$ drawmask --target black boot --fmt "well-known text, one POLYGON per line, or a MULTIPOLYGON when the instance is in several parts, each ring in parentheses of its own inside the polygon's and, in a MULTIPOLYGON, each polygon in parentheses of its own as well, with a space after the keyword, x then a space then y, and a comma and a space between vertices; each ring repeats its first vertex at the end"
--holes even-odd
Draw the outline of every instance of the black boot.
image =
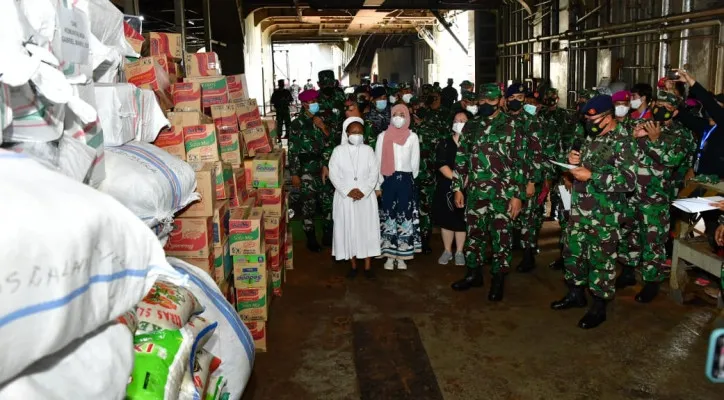
POLYGON ((569 290, 565 297, 558 301, 551 303, 551 308, 554 310, 563 310, 573 308, 582 308, 586 306, 587 302, 584 289, 583 287, 569 284, 569 290))
POLYGON ((306 232, 307 240, 307 248, 312 252, 319 252, 321 251, 321 247, 318 242, 316 237, 316 233, 313 231, 311 232, 306 232))
POLYGON ((556 259, 556 260, 549 264, 549 268, 553 270, 559 270, 563 269, 564 265, 564 261, 562 257, 560 257, 556 259))
POLYGON ((640 292, 635 296, 635 301, 642 303, 649 303, 655 298, 658 293, 660 285, 658 282, 646 282, 644 286, 640 292))
POLYGON ((423 237, 422 238, 422 252, 424 255, 428 255, 432 253, 432 250, 429 244, 429 240, 430 240, 429 236, 425 236, 423 237))
POLYGON ((464 278, 455 282, 451 285, 452 289, 458 291, 464 291, 469 289, 472 287, 483 287, 483 281, 482 268, 467 268, 466 274, 464 278))
POLYGON ((532 271, 536 267, 535 260, 535 250, 531 248, 530 249, 526 248, 524 252, 523 258, 516 268, 518 272, 525 273, 532 271))
POLYGON ((326 247, 331 247, 333 243, 333 233, 332 229, 324 229, 323 234, 322 241, 322 245, 326 247))
POLYGON ((490 290, 488 297, 488 301, 500 301, 503 299, 504 291, 504 285, 505 275, 501 271, 493 275, 490 290))
POLYGON ((620 274, 617 278, 615 282, 615 289, 622 289, 626 287, 636 285, 635 267, 623 266, 622 270, 620 274))
POLYGON ((596 296, 593 296, 593 302, 589 310, 582 318, 579 322, 578 326, 583 329, 590 329, 594 328, 598 326, 606 320, 606 312, 607 300, 600 298, 596 296))

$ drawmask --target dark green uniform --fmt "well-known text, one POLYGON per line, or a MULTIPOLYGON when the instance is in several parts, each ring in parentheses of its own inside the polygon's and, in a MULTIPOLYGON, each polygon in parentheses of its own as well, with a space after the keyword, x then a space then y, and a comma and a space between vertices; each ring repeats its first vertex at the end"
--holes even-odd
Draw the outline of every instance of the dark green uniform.
POLYGON ((420 227, 423 245, 428 244, 432 231, 432 205, 436 188, 435 157, 435 151, 439 142, 448 132, 448 126, 446 122, 447 114, 441 107, 435 110, 429 108, 424 114, 424 118, 419 126, 416 126, 414 132, 418 135, 420 142, 420 170, 419 174, 415 180, 419 191, 420 227))

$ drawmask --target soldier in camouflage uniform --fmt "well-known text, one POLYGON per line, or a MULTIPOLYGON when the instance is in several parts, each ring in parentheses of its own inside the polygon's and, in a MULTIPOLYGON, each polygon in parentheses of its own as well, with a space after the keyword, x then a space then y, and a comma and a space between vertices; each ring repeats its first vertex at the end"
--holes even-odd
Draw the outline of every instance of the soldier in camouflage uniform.
POLYGON ((543 220, 543 214, 538 202, 543 186, 544 171, 547 167, 543 152, 542 141, 542 129, 539 119, 535 116, 523 111, 523 106, 525 99, 526 87, 519 83, 513 83, 506 90, 506 109, 509 116, 522 126, 522 130, 526 137, 525 173, 526 187, 525 193, 522 198, 523 206, 520 216, 515 222, 516 226, 520 231, 521 248, 525 249, 523 259, 516 269, 520 272, 528 272, 535 268, 535 252, 537 245, 538 233, 541 228, 543 220))
POLYGON ((635 127, 634 133, 638 168, 636 185, 633 195, 629 197, 628 209, 632 210, 634 223, 632 228, 626 232, 619 247, 619 259, 624 266, 621 274, 616 281, 616 287, 621 288, 636 284, 635 269, 640 266, 644 285, 643 289, 636 295, 635 300, 642 303, 651 302, 658 292, 660 283, 666 278, 660 269, 666 258, 665 246, 669 228, 669 207, 675 192, 675 183, 672 179, 676 170, 683 164, 690 166, 697 148, 691 131, 673 119, 677 114, 681 99, 672 93, 659 91, 653 113, 654 121, 648 121, 635 127))
POLYGON ((415 123, 415 132, 418 136, 420 143, 420 172, 415 180, 419 191, 420 225, 423 254, 430 254, 432 250, 429 244, 432 233, 432 205, 436 188, 435 152, 439 141, 447 136, 447 113, 441 106, 440 89, 433 87, 425 100, 426 110, 424 117, 420 123, 415 123))
POLYGON ((472 90, 473 84, 469 81, 464 81, 461 85, 461 100, 454 103, 450 110, 450 122, 458 112, 469 112, 472 116, 476 116, 478 111, 477 97, 476 93, 472 90))
MULTIPOLYGON (((543 107, 538 115, 543 122, 544 126, 543 143, 544 151, 547 156, 552 158, 559 154, 564 143, 570 143, 574 127, 573 115, 563 108, 558 107, 558 90, 554 88, 549 88, 540 94, 543 107)), ((562 172, 559 167, 549 163, 546 164, 545 178, 553 183, 558 183, 562 178, 562 172)), ((552 190, 550 191, 551 209, 551 219, 559 219, 558 213, 562 204, 558 190, 552 190)), ((556 189, 558 185, 552 185, 556 189)))
MULTIPOLYGON (((301 214, 304 220, 304 228, 307 238, 307 246, 310 251, 317 252, 321 250, 316 237, 314 218, 317 211, 322 211, 322 205, 321 198, 326 190, 322 177, 323 160, 320 156, 327 145, 329 132, 321 118, 315 114, 319 113, 318 94, 315 90, 306 90, 300 94, 299 98, 302 103, 302 110, 291 124, 292 134, 289 139, 289 168, 292 179, 292 185, 300 190, 301 214)), ((330 229, 331 221, 325 220, 325 227, 330 229)))
POLYGON ((409 106, 410 101, 413 95, 412 91, 412 87, 409 83, 405 82, 398 84, 398 95, 399 99, 401 99, 403 103, 409 106))
MULTIPOLYGON (((355 95, 350 95, 345 103, 345 117, 347 118, 356 117, 363 118, 363 115, 359 108, 359 104, 357 103, 355 95)), ((363 135, 364 143, 369 144, 370 147, 375 148, 377 139, 377 137, 374 133, 374 129, 372 125, 369 121, 365 121, 363 128, 363 135)))
POLYGON ((368 121, 374 127, 375 136, 378 136, 382 132, 386 130, 390 123, 391 117, 390 113, 391 109, 390 105, 388 103, 387 93, 385 88, 381 86, 377 86, 371 90, 371 104, 369 113, 365 117, 365 121, 368 121))
POLYGON ((574 178, 571 205, 571 216, 565 231, 567 236, 564 249, 565 275, 569 290, 564 298, 551 304, 551 309, 560 310, 576 307, 585 307, 587 303, 585 289, 589 289, 593 299, 592 306, 577 325, 584 329, 594 328, 606 320, 606 305, 614 296, 616 253, 619 239, 619 223, 618 216, 625 201, 625 195, 635 188, 636 168, 633 139, 630 134, 614 117, 611 95, 597 95, 583 107, 586 118, 586 136, 579 151, 572 150, 569 154, 568 163, 580 166, 569 171, 574 178))
POLYGON ((489 238, 492 245, 493 258, 491 266, 492 282, 488 299, 494 301, 502 301, 505 275, 509 270, 511 261, 513 220, 517 218, 522 206, 521 200, 525 194, 526 179, 525 168, 526 145, 521 123, 503 112, 500 107, 502 93, 498 84, 488 84, 479 88, 479 118, 466 123, 459 145, 456 160, 457 177, 453 182, 456 207, 467 207, 467 237, 465 246, 467 271, 464 278, 452 284, 453 290, 466 290, 472 287, 480 287, 483 283, 482 267, 485 261, 486 245, 489 238), (467 191, 467 200, 462 191, 465 186, 467 191))

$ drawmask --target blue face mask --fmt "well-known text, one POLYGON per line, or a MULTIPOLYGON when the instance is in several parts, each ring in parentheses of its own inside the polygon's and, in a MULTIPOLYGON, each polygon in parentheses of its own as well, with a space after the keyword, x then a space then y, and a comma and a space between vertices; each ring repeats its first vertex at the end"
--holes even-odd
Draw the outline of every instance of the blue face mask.
POLYGON ((313 103, 309 104, 309 112, 314 115, 315 114, 319 111, 319 104, 317 103, 313 103))
POLYGON ((535 105, 529 104, 525 104, 523 107, 524 111, 525 111, 531 115, 535 115, 536 113, 537 108, 535 105))
POLYGON ((387 106, 387 100, 377 100, 376 103, 376 108, 380 111, 385 110, 387 106))

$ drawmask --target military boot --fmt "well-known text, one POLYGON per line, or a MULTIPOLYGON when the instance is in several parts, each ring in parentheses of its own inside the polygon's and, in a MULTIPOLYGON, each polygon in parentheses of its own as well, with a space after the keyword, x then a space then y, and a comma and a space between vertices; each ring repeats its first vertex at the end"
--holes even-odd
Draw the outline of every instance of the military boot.
POLYGON ((563 269, 564 265, 564 261, 562 257, 560 257, 556 259, 556 260, 549 264, 549 268, 553 270, 559 270, 563 269))
POLYGON ((587 301, 584 288, 581 286, 576 286, 572 284, 568 285, 569 290, 565 297, 558 301, 551 303, 551 308, 554 310, 563 310, 573 308, 582 308, 587 305, 587 301))
POLYGON ((622 270, 620 274, 617 278, 615 282, 615 289, 622 289, 626 287, 636 285, 635 267, 623 266, 622 270))
POLYGON ((322 243, 322 245, 326 247, 331 247, 333 243, 333 231, 331 228, 327 228, 323 230, 322 243))
POLYGON ((316 253, 321 251, 322 249, 318 242, 316 237, 316 233, 313 231, 309 232, 306 232, 307 240, 307 247, 311 252, 315 252, 316 253))
POLYGON ((536 268, 535 257, 535 249, 529 248, 525 248, 523 258, 516 268, 517 272, 526 273, 531 271, 536 268))
POLYGON ((482 268, 467 268, 466 274, 464 278, 455 282, 451 285, 452 289, 458 291, 464 291, 469 289, 472 287, 483 287, 483 281, 482 268))
POLYGON ((502 301, 504 293, 504 289, 505 273, 499 272, 492 276, 492 280, 488 298, 489 301, 502 301))
POLYGON ((432 254, 432 250, 429 244, 430 239, 429 235, 425 235, 421 238, 422 240, 422 253, 426 255, 432 254))
POLYGON ((635 301, 642 303, 649 303, 655 298, 658 293, 660 285, 658 282, 646 282, 644 286, 640 292, 635 296, 635 301))
POLYGON ((594 328, 598 326, 606 320, 606 309, 608 301, 602 298, 593 295, 593 301, 591 306, 587 313, 582 317, 578 324, 579 327, 583 329, 590 329, 594 328))

